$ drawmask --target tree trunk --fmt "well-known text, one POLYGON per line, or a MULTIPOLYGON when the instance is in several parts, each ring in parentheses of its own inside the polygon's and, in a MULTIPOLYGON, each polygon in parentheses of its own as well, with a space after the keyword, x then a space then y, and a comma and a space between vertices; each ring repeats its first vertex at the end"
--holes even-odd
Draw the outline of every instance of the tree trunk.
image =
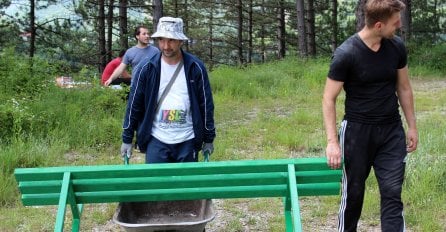
POLYGON ((243 51, 243 13, 242 0, 237 0, 236 6, 238 19, 237 33, 237 37, 238 59, 238 63, 239 65, 243 65, 244 64, 243 51))
POLYGON ((283 59, 285 56, 285 48, 286 50, 285 43, 286 40, 285 35, 285 15, 284 2, 285 1, 281 0, 278 3, 279 5, 277 9, 277 17, 278 25, 277 29, 278 47, 278 59, 283 59))
POLYGON ((30 42, 29 57, 32 58, 34 57, 35 51, 36 30, 35 17, 35 2, 34 0, 30 0, 30 14, 29 12, 30 19, 29 23, 30 27, 30 42))
POLYGON ((152 33, 156 32, 158 21, 159 23, 159 19, 163 16, 163 4, 162 0, 153 0, 153 31, 152 33))
MULTIPOLYGON (((189 36, 189 32, 188 34, 189 28, 189 19, 188 21, 189 15, 188 4, 187 0, 185 0, 184 5, 184 11, 183 18, 184 28, 184 32, 186 36, 189 36)), ((185 41, 185 43, 184 47, 186 51, 189 51, 189 41, 185 41)), ((194 38, 188 37, 189 39, 193 39, 194 38)))
POLYGON ((106 65, 106 56, 105 35, 105 11, 104 0, 99 0, 98 3, 99 7, 98 16, 98 29, 97 27, 98 33, 98 41, 100 58, 99 59, 99 71, 101 74, 103 70, 106 65))
MULTIPOLYGON (((260 34, 261 38, 260 39, 261 43, 260 45, 261 55, 262 63, 264 63, 265 62, 267 57, 266 56, 266 52, 265 35, 266 34, 265 31, 266 31, 265 26, 264 24, 261 24, 260 30, 260 34)), ((265 2, 266 1, 262 0, 261 11, 262 15, 264 15, 266 14, 265 9, 265 5, 264 7, 265 2)))
POLYGON ((364 26, 365 25, 364 8, 365 5, 367 0, 358 0, 358 2, 357 6, 355 10, 356 20, 356 30, 357 32, 361 30, 364 26))
POLYGON ((119 25, 120 31, 119 29, 120 46, 122 49, 126 49, 129 48, 128 39, 128 34, 127 17, 127 13, 128 1, 126 0, 119 0, 119 25))
POLYGON ((316 54, 315 35, 315 15, 314 4, 314 0, 307 0, 307 7, 306 14, 307 16, 306 25, 307 41, 308 55, 315 56, 316 54))
POLYGON ((411 0, 405 0, 403 1, 406 5, 406 6, 405 10, 401 12, 402 27, 400 28, 401 35, 400 35, 403 40, 403 41, 407 42, 410 38, 411 34, 411 0))
POLYGON ((338 23, 337 19, 338 13, 337 9, 338 5, 337 0, 331 0, 332 8, 331 26, 333 31, 332 30, 331 41, 331 49, 333 53, 336 48, 337 48, 338 44, 337 36, 338 34, 338 23))
POLYGON ((107 42, 106 40, 107 48, 107 57, 106 61, 107 63, 111 61, 113 56, 112 52, 113 38, 113 16, 114 16, 113 12, 114 4, 114 0, 109 0, 107 20, 107 42))
POLYGON ((208 54, 210 62, 209 65, 209 69, 212 70, 214 64, 213 47, 213 39, 214 41, 213 34, 213 24, 214 18, 213 11, 215 10, 211 9, 210 11, 209 18, 208 29, 209 35, 208 39, 209 45, 209 54, 208 54))
POLYGON ((296 0, 297 15, 298 31, 299 54, 302 57, 307 57, 308 55, 306 39, 305 24, 304 5, 304 0, 296 0))
POLYGON ((248 47, 247 62, 250 63, 252 62, 253 44, 253 23, 254 25, 253 18, 253 1, 251 0, 249 0, 248 17, 248 47))

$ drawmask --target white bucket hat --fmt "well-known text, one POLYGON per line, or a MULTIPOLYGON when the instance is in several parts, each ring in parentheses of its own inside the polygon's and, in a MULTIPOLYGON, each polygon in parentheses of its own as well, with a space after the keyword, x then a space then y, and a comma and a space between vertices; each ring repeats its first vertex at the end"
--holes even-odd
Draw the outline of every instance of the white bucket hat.
POLYGON ((158 38, 160 37, 178 40, 188 40, 188 39, 183 33, 183 21, 181 18, 165 17, 161 17, 159 20, 157 27, 157 31, 150 37, 154 38, 158 38))

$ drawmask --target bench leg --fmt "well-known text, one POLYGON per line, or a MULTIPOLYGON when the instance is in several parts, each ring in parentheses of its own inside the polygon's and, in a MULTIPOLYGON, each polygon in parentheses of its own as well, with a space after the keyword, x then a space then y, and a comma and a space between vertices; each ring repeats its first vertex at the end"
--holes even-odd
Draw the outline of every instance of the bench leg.
POLYGON ((70 172, 65 172, 63 177, 59 201, 58 210, 57 214, 55 227, 54 231, 57 232, 63 232, 66 209, 68 199, 68 195, 70 183, 70 172))
POLYGON ((54 232, 62 232, 64 228, 64 223, 66 211, 66 207, 69 202, 73 218, 72 221, 72 232, 78 232, 80 228, 80 218, 82 211, 83 206, 80 203, 79 206, 76 202, 74 193, 70 182, 71 174, 70 172, 65 172, 62 182, 61 192, 59 200, 58 210, 57 214, 55 227, 54 232))
POLYGON ((286 232, 293 232, 293 225, 291 209, 291 203, 289 197, 284 197, 283 200, 284 208, 285 220, 286 232))
POLYGON ((72 229, 73 232, 77 232, 80 231, 80 219, 83 207, 83 205, 82 204, 76 205, 75 203, 74 207, 72 204, 71 207, 73 216, 72 229), (75 210, 72 209, 74 208, 75 210), (77 212, 74 212, 75 211, 77 212))
POLYGON ((288 164, 288 184, 290 192, 289 197, 290 195, 289 199, 285 199, 285 210, 289 212, 291 211, 291 216, 290 214, 287 218, 287 215, 285 215, 287 222, 286 220, 287 227, 287 231, 301 232, 302 230, 299 205, 298 196, 296 177, 294 164, 288 164))

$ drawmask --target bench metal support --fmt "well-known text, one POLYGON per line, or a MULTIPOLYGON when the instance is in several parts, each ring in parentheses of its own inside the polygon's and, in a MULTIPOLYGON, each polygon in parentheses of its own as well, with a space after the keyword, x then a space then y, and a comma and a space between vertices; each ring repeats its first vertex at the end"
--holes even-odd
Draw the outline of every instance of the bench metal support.
POLYGON ((292 231, 296 232, 300 232, 302 231, 300 214, 298 196, 297 185, 296 181, 295 168, 293 164, 288 164, 288 181, 289 181, 288 185, 290 189, 290 196, 292 216, 291 220, 293 221, 285 223, 287 224, 287 231, 289 231, 288 228, 288 224, 290 223, 294 226, 292 231))
POLYGON ((80 227, 80 217, 82 212, 83 204, 77 204, 75 199, 75 195, 73 189, 70 179, 71 179, 71 172, 65 172, 63 176, 62 184, 59 201, 55 227, 54 232, 63 232, 64 226, 64 221, 66 212, 66 208, 67 204, 70 204, 72 215, 72 231, 75 232, 79 231, 80 227))

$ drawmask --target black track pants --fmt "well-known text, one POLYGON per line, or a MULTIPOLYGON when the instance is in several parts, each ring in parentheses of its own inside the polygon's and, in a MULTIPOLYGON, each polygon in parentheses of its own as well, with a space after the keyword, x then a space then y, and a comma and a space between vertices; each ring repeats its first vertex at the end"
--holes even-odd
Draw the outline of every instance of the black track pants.
POLYGON ((405 231, 405 226, 403 214, 403 204, 401 200, 401 195, 405 169, 406 148, 405 135, 401 122, 383 125, 372 125, 343 121, 339 134, 340 138, 341 148, 344 158, 344 169, 342 183, 342 195, 339 213, 339 220, 338 231, 356 231, 358 221, 360 217, 363 204, 365 188, 365 183, 372 166, 378 183, 380 192, 381 224, 382 232, 398 232, 405 231))

